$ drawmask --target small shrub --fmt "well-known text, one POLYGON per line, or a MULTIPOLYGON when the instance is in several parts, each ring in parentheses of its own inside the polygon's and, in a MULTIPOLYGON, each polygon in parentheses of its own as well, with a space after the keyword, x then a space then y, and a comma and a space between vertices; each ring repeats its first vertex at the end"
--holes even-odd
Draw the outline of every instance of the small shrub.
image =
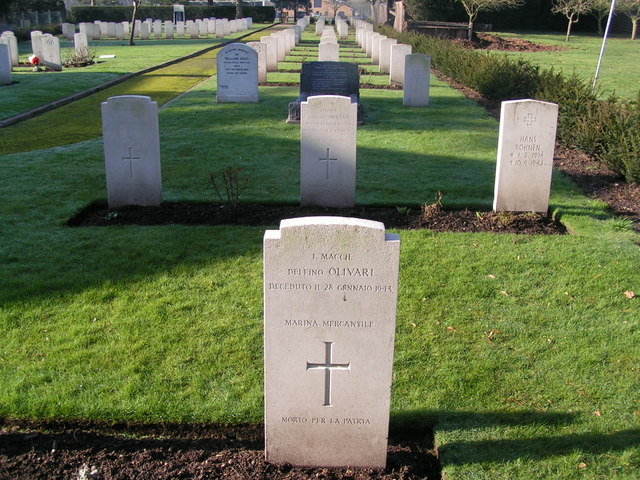
POLYGON ((62 62, 63 66, 68 68, 73 67, 82 67, 90 65, 95 63, 96 54, 95 50, 87 49, 83 49, 82 51, 78 51, 74 49, 69 50, 65 51, 62 62))
POLYGON ((241 178, 241 174, 244 168, 230 166, 219 172, 211 171, 209 177, 209 181, 212 185, 221 203, 236 208, 239 203, 240 193, 241 188, 247 185, 247 179, 241 178))

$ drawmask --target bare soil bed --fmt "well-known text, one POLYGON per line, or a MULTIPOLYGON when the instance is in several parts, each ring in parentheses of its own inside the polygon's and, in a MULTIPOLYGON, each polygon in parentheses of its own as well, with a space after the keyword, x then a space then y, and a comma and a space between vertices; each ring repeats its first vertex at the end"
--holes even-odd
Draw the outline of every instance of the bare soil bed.
POLYGON ((334 209, 318 207, 303 207, 288 205, 239 204, 235 207, 218 205, 213 203, 183 202, 176 203, 166 202, 158 207, 147 207, 131 206, 109 209, 105 203, 93 202, 68 221, 69 226, 160 225, 178 224, 187 225, 225 225, 272 226, 277 227, 282 219, 306 216, 341 216, 361 218, 383 222, 387 228, 402 229, 415 229, 426 228, 437 231, 511 233, 532 234, 561 234, 567 232, 562 224, 551 220, 545 215, 529 213, 517 214, 467 210, 445 210, 436 204, 424 206, 420 208, 396 207, 358 207, 347 209, 334 209))
POLYGON ((504 38, 497 35, 485 33, 478 33, 476 38, 472 41, 461 39, 454 40, 454 42, 469 48, 478 49, 528 52, 551 51, 560 51, 566 49, 561 46, 556 46, 533 42, 519 38, 504 38))
POLYGON ((441 478, 441 469, 434 446, 432 430, 427 427, 415 427, 411 430, 391 431, 386 469, 381 471, 361 468, 322 468, 316 469, 269 465, 264 460, 263 426, 257 425, 243 425, 235 426, 174 424, 152 425, 120 424, 115 425, 74 422, 52 423, 15 422, 5 420, 0 422, 0 479, 41 480, 61 479, 68 480, 102 479, 106 480, 223 479, 305 480, 310 478, 329 480, 436 480, 441 478))

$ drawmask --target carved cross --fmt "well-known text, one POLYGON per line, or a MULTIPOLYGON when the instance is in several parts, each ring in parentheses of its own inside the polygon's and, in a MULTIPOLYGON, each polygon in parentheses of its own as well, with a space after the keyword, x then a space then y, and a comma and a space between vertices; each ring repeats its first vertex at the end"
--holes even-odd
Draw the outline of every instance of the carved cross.
POLYGON ((331 400, 332 386, 332 370, 350 370, 350 363, 342 364, 336 364, 332 363, 332 346, 333 342, 324 342, 325 346, 325 363, 311 363, 307 362, 306 370, 315 370, 324 369, 325 373, 324 400, 323 406, 332 406, 331 400))
POLYGON ((330 158, 330 148, 327 148, 327 151, 326 158, 319 158, 319 161, 325 161, 327 166, 327 172, 326 179, 328 180, 330 176, 330 162, 338 161, 338 159, 336 158, 330 158))
POLYGON ((129 152, 129 156, 127 157, 123 156, 121 160, 129 161, 130 165, 130 178, 133 178, 133 170, 132 166, 134 160, 140 160, 140 157, 134 157, 132 154, 132 147, 128 147, 129 152))
POLYGON ((524 117, 524 123, 528 126, 530 126, 535 125, 536 121, 536 116, 530 113, 524 117))

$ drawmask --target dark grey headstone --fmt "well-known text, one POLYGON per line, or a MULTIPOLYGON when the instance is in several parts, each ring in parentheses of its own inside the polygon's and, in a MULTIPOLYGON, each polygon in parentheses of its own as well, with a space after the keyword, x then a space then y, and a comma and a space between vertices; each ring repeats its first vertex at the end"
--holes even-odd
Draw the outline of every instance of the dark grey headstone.
POLYGON ((358 65, 344 62, 304 62, 302 66, 302 70, 300 78, 300 95, 296 101, 289 103, 289 112, 287 123, 300 123, 300 103, 307 100, 308 96, 323 95, 337 95, 350 97, 353 103, 358 104, 358 124, 362 124, 363 117, 362 110, 359 100, 359 72, 358 65))

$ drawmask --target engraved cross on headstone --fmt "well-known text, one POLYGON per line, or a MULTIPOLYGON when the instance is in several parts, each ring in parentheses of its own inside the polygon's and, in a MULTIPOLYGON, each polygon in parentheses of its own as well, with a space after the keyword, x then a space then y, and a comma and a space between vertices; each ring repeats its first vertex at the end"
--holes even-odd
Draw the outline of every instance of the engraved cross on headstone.
POLYGON ((323 406, 332 406, 331 400, 332 384, 332 370, 350 370, 350 363, 342 364, 336 364, 332 363, 332 346, 333 342, 324 342, 325 346, 325 363, 311 363, 307 362, 306 370, 319 369, 325 369, 325 375, 324 400, 323 406))
POLYGON ((524 122, 527 126, 531 126, 535 124, 536 122, 536 116, 530 113, 524 117, 524 122))
POLYGON ((130 178, 133 178, 133 170, 132 166, 134 160, 140 160, 140 157, 134 157, 132 154, 132 147, 128 147, 129 152, 129 156, 128 157, 124 156, 123 155, 122 160, 129 161, 130 165, 130 178))
POLYGON ((327 174, 326 179, 329 179, 330 175, 330 162, 336 161, 337 163, 338 159, 336 158, 330 158, 330 148, 327 148, 327 151, 326 158, 319 158, 319 161, 326 161, 327 167, 327 174))

